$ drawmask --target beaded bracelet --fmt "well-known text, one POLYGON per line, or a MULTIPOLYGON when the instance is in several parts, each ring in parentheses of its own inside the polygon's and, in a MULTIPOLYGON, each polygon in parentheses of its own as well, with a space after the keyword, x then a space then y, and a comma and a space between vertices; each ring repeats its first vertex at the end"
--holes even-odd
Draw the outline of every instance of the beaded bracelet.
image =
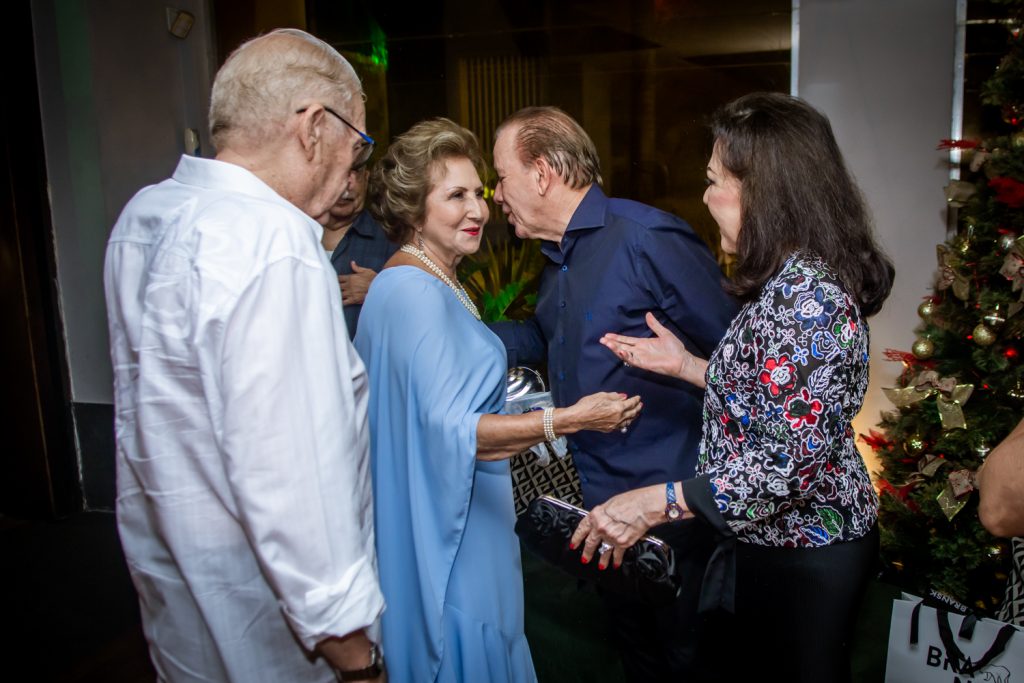
POLYGON ((545 439, 549 442, 556 441, 558 438, 554 430, 554 407, 546 407, 543 412, 543 427, 545 439))

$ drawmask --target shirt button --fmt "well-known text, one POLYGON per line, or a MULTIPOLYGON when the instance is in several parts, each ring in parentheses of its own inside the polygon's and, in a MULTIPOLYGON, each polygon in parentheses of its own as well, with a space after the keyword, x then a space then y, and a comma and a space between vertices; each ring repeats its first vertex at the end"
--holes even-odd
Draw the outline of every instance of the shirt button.
POLYGON ((565 373, 563 372, 559 372, 558 377, 560 381, 564 381, 565 379, 565 373))
POLYGON ((565 302, 564 300, 560 302, 560 306, 561 308, 565 308, 566 306, 566 300, 565 302))
POLYGON ((581 475, 580 478, 581 482, 586 483, 590 482, 589 481, 588 477, 584 476, 586 475, 581 475))
POLYGON ((561 270, 564 272, 568 270, 568 266, 566 265, 562 265, 561 270))

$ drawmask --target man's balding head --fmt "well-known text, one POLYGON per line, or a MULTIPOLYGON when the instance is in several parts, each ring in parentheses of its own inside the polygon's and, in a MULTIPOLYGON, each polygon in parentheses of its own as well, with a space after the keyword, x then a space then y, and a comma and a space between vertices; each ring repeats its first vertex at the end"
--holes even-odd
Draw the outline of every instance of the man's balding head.
POLYGON ((299 108, 313 101, 340 108, 342 112, 350 110, 352 98, 363 98, 362 86, 353 68, 333 47, 308 33, 295 29, 279 29, 245 43, 235 50, 217 73, 211 93, 210 120, 212 141, 219 152, 226 148, 254 148, 274 140, 282 131, 285 121, 299 108))

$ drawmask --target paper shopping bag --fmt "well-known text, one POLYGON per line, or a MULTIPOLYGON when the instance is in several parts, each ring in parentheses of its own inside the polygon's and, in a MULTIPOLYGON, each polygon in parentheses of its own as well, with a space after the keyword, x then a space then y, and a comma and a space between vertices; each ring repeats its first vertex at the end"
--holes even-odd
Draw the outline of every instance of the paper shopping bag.
POLYGON ((1024 680, 1024 633, 1017 627, 990 619, 977 619, 924 605, 921 599, 912 596, 894 600, 890 629, 885 683, 1014 683, 1024 680))

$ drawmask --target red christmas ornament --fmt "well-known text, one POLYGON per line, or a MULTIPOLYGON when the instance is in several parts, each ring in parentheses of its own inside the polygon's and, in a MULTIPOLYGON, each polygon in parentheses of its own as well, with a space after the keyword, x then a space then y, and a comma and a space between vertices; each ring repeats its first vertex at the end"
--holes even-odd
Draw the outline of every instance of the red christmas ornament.
POLYGON ((917 359, 912 353, 890 348, 884 351, 884 355, 887 360, 897 362, 912 363, 917 361, 917 359))
POLYGON ((1009 360, 1016 360, 1019 355, 1019 351, 1014 347, 1007 347, 1004 352, 1004 356, 1009 360))
POLYGON ((875 451, 891 448, 895 442, 886 438, 883 434, 871 428, 868 435, 860 434, 859 439, 875 451))
POLYGON ((1021 208, 1024 204, 1024 184, 1012 178, 1002 176, 990 179, 988 185, 996 191, 996 200, 1005 204, 1011 208, 1021 208))
POLYGON ((907 483, 897 489, 897 496, 902 500, 906 502, 909 495, 916 486, 916 483, 907 483))
POLYGON ((973 149, 978 147, 981 143, 977 140, 964 140, 942 139, 936 149, 940 150, 951 149, 973 149))

